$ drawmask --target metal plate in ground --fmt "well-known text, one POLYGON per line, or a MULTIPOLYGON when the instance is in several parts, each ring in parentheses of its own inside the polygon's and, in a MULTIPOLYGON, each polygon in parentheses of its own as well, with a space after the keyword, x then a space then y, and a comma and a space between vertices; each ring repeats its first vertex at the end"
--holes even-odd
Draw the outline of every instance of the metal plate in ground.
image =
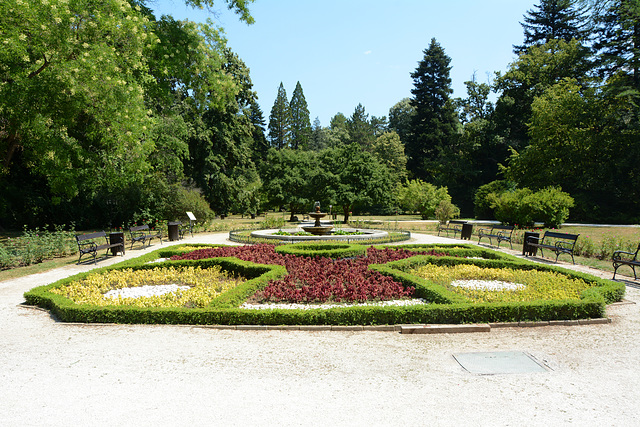
POLYGON ((460 365, 470 373, 482 375, 511 374, 546 372, 548 370, 531 356, 526 353, 517 351, 508 351, 504 352, 483 352, 461 353, 452 355, 460 365))

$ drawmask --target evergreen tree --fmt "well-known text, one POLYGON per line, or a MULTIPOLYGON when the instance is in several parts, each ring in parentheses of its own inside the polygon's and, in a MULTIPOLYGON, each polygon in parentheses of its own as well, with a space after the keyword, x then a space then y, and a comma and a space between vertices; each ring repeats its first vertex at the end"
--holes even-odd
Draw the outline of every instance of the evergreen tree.
POLYGON ((415 108, 415 113, 412 118, 411 133, 405 148, 408 159, 408 168, 415 178, 420 178, 429 181, 434 178, 434 166, 439 155, 446 150, 449 145, 453 143, 456 136, 457 118, 450 96, 452 92, 450 74, 450 59, 437 41, 433 38, 428 48, 424 52, 424 58, 420 61, 417 69, 411 75, 414 82, 412 93, 411 105, 415 108))
POLYGON ((310 116, 307 103, 299 81, 295 87, 290 104, 291 130, 291 148, 297 149, 300 148, 307 148, 311 135, 311 131, 310 116))
POLYGON ((266 123, 261 109, 257 102, 255 101, 251 103, 249 111, 249 118, 253 126, 253 142, 254 140, 253 152, 254 162, 258 163, 265 159, 269 148, 269 144, 265 135, 265 129, 266 123))
POLYGON ((541 0, 539 5, 536 5, 537 10, 529 10, 524 17, 524 22, 521 22, 524 32, 525 39, 523 45, 519 46, 514 46, 514 53, 519 54, 525 51, 530 47, 543 45, 553 39, 561 39, 568 42, 574 39, 582 40, 587 35, 585 30, 587 19, 583 10, 576 8, 576 0, 541 0))
POLYGON ((349 138, 351 143, 356 143, 363 149, 370 151, 372 150, 372 146, 375 141, 375 136, 368 116, 365 112, 365 108, 359 103, 352 115, 347 121, 347 129, 349 133, 349 138))
POLYGON ((309 145, 308 149, 312 151, 319 151, 325 149, 329 147, 329 142, 327 134, 327 130, 322 127, 320 121, 317 116, 313 123, 311 136, 309 145))
POLYGON ((280 83, 276 99, 272 108, 269 120, 269 131, 268 135, 272 147, 279 149, 281 149, 289 146, 291 139, 291 118, 290 109, 285 89, 282 83, 280 83))
POLYGON ((596 39, 594 47, 598 53, 598 66, 600 76, 607 79, 615 75, 619 78, 616 84, 620 89, 632 88, 636 91, 640 91, 640 3, 636 0, 613 0, 606 3, 604 8, 596 13, 594 18, 596 25, 596 39))

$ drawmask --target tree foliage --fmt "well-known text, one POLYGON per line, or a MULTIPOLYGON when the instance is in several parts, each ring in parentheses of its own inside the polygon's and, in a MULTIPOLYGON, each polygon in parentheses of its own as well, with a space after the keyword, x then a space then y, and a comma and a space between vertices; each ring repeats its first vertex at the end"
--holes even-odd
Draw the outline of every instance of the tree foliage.
POLYGON ((269 123, 269 139, 272 147, 279 149, 290 147, 291 141, 291 111, 284 86, 281 82, 270 114, 269 123))
POLYGON ((453 104, 450 98, 452 91, 451 87, 450 66, 451 59, 445 54, 444 49, 432 38, 430 45, 424 52, 424 56, 417 68, 411 75, 415 86, 411 91, 413 95, 410 103, 415 109, 412 122, 410 137, 405 146, 408 162, 408 167, 413 176, 419 178, 435 178, 434 166, 438 163, 438 157, 450 147, 456 137, 458 124, 453 104))
POLYGON ((300 148, 306 149, 309 144, 312 131, 309 114, 308 105, 304 95, 302 87, 298 81, 289 104, 290 118, 291 144, 291 148, 297 149, 300 148))

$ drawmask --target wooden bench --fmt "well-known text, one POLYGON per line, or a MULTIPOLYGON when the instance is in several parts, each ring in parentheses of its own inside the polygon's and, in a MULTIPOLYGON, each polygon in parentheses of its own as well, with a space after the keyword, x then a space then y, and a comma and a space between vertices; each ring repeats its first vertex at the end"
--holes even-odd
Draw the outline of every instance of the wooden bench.
POLYGON ((615 280, 617 270, 620 266, 627 265, 631 267, 633 271, 634 275, 634 279, 637 280, 637 275, 635 269, 636 265, 640 267, 640 262, 638 259, 638 254, 640 250, 640 243, 635 252, 615 251, 613 254, 612 258, 614 270, 613 280, 615 280))
POLYGON ((146 223, 145 225, 135 226, 129 228, 131 237, 131 249, 136 242, 142 242, 142 248, 144 249, 145 244, 149 241, 148 246, 150 246, 150 241, 154 238, 159 238, 162 245, 162 236, 161 232, 153 232, 153 233, 149 231, 149 227, 146 223))
POLYGON ((457 233, 462 233, 462 225, 467 223, 467 221, 457 220, 449 220, 447 224, 438 223, 438 237, 441 231, 446 232, 448 238, 448 232, 453 232, 455 239, 457 233))
POLYGON ((545 256, 543 250, 547 249, 556 253, 556 263, 560 254, 570 254, 572 258, 572 261, 575 265, 574 254, 574 248, 579 234, 572 234, 548 231, 546 231, 541 239, 539 237, 529 236, 525 244, 531 247, 539 248, 543 257, 545 256))
POLYGON ((87 253, 93 257, 94 265, 96 261, 97 252, 104 249, 107 249, 106 257, 109 249, 118 248, 118 250, 124 257, 125 251, 124 244, 124 240, 112 243, 111 244, 105 231, 79 235, 75 236, 77 241, 80 257, 79 255, 78 265, 81 259, 87 253), (100 239, 105 237, 105 244, 99 244, 93 240, 100 239))
POLYGON ((497 239, 497 246, 499 247, 501 242, 505 241, 509 242, 511 249, 513 249, 512 242, 512 237, 514 226, 504 225, 494 225, 489 228, 480 228, 478 231, 478 236, 479 238, 478 243, 480 243, 481 239, 485 237, 489 238, 490 243, 492 246, 492 239, 497 239))

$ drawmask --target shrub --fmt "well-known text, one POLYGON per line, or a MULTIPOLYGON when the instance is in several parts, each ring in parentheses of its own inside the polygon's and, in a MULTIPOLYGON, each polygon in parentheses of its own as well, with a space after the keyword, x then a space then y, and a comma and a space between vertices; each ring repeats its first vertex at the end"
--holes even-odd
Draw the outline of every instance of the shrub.
POLYGON ((400 207, 407 212, 419 212, 423 219, 433 218, 440 203, 444 201, 450 204, 449 208, 452 215, 457 208, 451 204, 451 198, 446 187, 437 187, 432 184, 419 180, 412 180, 398 190, 398 202, 400 207))
POLYGON ((496 219, 504 223, 525 226, 532 226, 535 221, 543 222, 545 227, 556 228, 569 217, 569 210, 574 204, 573 198, 559 188, 549 187, 535 192, 527 188, 518 189, 497 193, 489 193, 486 197, 494 211, 496 219))

